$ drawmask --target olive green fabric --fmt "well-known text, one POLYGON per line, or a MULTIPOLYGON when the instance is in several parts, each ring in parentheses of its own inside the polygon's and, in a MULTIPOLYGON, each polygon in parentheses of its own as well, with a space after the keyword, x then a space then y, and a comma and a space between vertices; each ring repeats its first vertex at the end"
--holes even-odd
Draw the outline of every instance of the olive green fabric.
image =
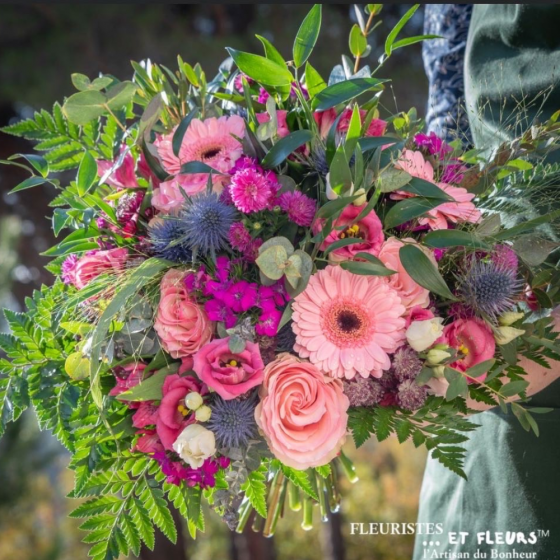
MULTIPOLYGON (((535 560, 560 560, 560 379, 533 398, 530 405, 552 407, 554 412, 536 416, 540 429, 540 438, 524 431, 515 417, 496 409, 473 416, 473 421, 481 425, 464 445, 468 451, 465 470, 470 480, 465 481, 432 459, 428 460, 420 498, 419 523, 443 523, 443 534, 432 538, 433 545, 424 546, 425 537, 417 537, 414 560, 439 557, 446 552, 469 553, 472 559, 478 548, 490 558, 493 550, 503 553, 536 553, 535 560), (537 544, 478 544, 476 534, 484 531, 503 532, 537 533, 537 544), (449 545, 448 532, 469 532, 465 544, 449 545), (539 537, 538 530, 550 531, 549 537, 539 537), (435 549, 440 556, 430 556, 435 549)), ((466 101, 475 147, 494 149, 503 141, 518 135, 534 122, 536 117, 543 121, 560 108, 560 5, 475 5, 469 31, 465 64, 466 101)), ((560 161, 558 152, 552 157, 560 161)))
MULTIPOLYGON (((502 141, 517 136, 528 128, 536 118, 542 122, 560 108, 560 5, 482 4, 474 6, 469 32, 465 60, 465 77, 466 101, 472 135, 476 148, 496 148, 502 141)), ((560 153, 556 152, 550 159, 560 161, 560 153)))

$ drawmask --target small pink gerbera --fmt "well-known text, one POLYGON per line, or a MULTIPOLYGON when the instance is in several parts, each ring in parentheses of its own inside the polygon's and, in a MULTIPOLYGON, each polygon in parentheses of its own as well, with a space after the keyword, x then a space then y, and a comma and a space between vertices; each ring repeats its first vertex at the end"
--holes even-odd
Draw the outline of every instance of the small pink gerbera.
MULTIPOLYGON (((481 213, 472 202, 475 194, 468 192, 465 188, 457 187, 444 183, 436 183, 440 188, 454 199, 454 202, 446 202, 429 211, 426 216, 418 219, 419 225, 427 225, 432 229, 448 229, 448 223, 460 223, 465 222, 476 223, 480 221, 481 213)), ((434 183, 434 172, 430 163, 425 160, 422 153, 409 150, 404 150, 403 154, 397 163, 397 167, 413 176, 434 183)), ((396 191, 390 198, 397 200, 417 196, 414 194, 403 191, 396 191)))
POLYGON ((204 120, 193 119, 184 136, 178 156, 173 153, 172 142, 175 129, 170 134, 162 136, 154 142, 165 170, 174 176, 179 173, 183 164, 194 161, 202 162, 223 173, 227 173, 242 154, 242 145, 238 139, 243 138, 245 131, 245 125, 243 120, 240 116, 234 115, 229 117, 209 118, 204 120))
POLYGON ((302 358, 306 358, 324 373, 336 378, 353 379, 355 375, 381 377, 384 370, 389 370, 391 363, 388 354, 394 352, 404 339, 405 323, 403 316, 405 309, 397 292, 382 277, 354 275, 338 266, 328 266, 311 277, 305 291, 296 297, 293 304, 293 330, 296 336, 294 349, 302 358))

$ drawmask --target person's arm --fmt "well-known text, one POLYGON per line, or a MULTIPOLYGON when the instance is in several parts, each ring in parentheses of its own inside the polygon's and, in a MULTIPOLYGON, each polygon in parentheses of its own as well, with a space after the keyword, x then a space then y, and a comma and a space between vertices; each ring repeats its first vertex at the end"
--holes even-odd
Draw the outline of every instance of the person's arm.
MULTIPOLYGON (((549 361, 551 368, 547 369, 526 358, 522 357, 519 361, 519 365, 527 372, 526 380, 530 383, 527 389, 527 395, 532 396, 538 393, 560 377, 560 362, 554 361, 549 361)), ((469 398, 466 403, 470 408, 478 411, 482 411, 490 409, 495 407, 474 400, 469 398)), ((560 333, 560 306, 553 311, 554 325, 554 331, 560 333)), ((516 400, 514 397, 510 400, 516 400)))

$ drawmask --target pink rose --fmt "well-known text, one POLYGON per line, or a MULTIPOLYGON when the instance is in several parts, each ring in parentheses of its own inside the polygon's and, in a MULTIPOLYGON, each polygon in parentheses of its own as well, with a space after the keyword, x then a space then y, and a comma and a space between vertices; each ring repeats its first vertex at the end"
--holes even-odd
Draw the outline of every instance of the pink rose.
MULTIPOLYGON (((350 237, 361 239, 361 242, 348 245, 332 251, 329 256, 330 260, 334 262, 339 262, 347 260, 352 260, 357 253, 362 252, 366 252, 377 256, 384 240, 383 229, 381 222, 376 214, 372 209, 366 216, 354 224, 353 223, 355 219, 364 209, 365 205, 359 206, 350 205, 346 207, 338 218, 334 220, 332 230, 321 245, 323 251, 330 245, 336 241, 350 237), (343 229, 337 229, 342 226, 348 226, 343 229)), ((323 223, 317 221, 313 227, 314 233, 318 233, 323 227, 323 223)))
MULTIPOLYGON (((290 132, 287 123, 287 110, 277 110, 276 112, 278 125, 277 129, 277 133, 280 138, 287 136, 290 132)), ((256 113, 256 117, 259 124, 262 124, 270 121, 270 115, 264 111, 260 113, 256 113)))
POLYGON ((173 450, 173 444, 185 427, 195 421, 195 415, 189 412, 185 405, 185 397, 192 392, 197 392, 202 395, 207 394, 207 388, 192 376, 188 376, 182 377, 177 374, 166 376, 162 389, 162 399, 158 409, 156 424, 156 431, 165 449, 173 450))
POLYGON ((229 337, 217 339, 203 346, 194 356, 194 362, 193 369, 200 379, 219 394, 225 400, 231 400, 245 393, 254 387, 262 383, 264 366, 258 344, 247 342, 244 350, 239 353, 232 353, 229 348, 229 337))
POLYGON ((299 359, 289 354, 282 354, 269 364, 264 369, 264 383, 260 390, 261 401, 255 411, 255 419, 266 438, 273 454, 287 466, 301 470, 326 464, 336 456, 344 442, 347 430, 349 400, 343 392, 341 381, 324 376, 314 365, 299 359))
MULTIPOLYGON (((406 238, 402 241, 396 238, 392 237, 384 242, 378 254, 379 259, 384 263, 387 268, 396 271, 396 274, 386 277, 389 283, 398 293, 407 311, 416 306, 424 308, 429 305, 430 292, 415 282, 407 272, 400 261, 399 251, 404 245, 403 241, 416 244, 418 246, 414 240, 410 238, 406 238)), ((431 251, 425 250, 425 254, 429 257, 433 264, 437 267, 436 261, 431 251)))
MULTIPOLYGON (((452 363, 451 367, 463 372, 479 363, 492 359, 495 353, 495 340, 491 329, 486 323, 479 319, 458 319, 445 327, 442 336, 437 342, 442 342, 447 344, 457 350, 459 358, 456 362, 452 363)), ((485 375, 477 379, 483 382, 485 375)))
POLYGON ((423 321, 431 319, 435 317, 433 312, 429 309, 418 306, 415 306, 409 309, 408 314, 406 318, 406 323, 405 325, 407 329, 413 321, 423 321))
POLYGON ((78 289, 82 289, 98 276, 105 273, 116 273, 123 272, 128 255, 127 248, 114 248, 116 249, 94 251, 81 257, 77 262, 71 276, 71 281, 78 289))
POLYGON ((187 291, 184 280, 187 272, 171 269, 163 277, 160 285, 161 297, 153 329, 158 333, 162 348, 174 358, 184 358, 192 355, 211 339, 213 327, 204 309, 193 300, 187 291))

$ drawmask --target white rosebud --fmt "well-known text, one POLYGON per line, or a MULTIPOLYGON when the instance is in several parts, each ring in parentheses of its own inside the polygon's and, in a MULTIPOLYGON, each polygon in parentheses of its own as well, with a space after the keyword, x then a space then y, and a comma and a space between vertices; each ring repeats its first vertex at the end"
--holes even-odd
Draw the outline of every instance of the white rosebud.
POLYGON ((525 333, 525 331, 521 329, 516 328, 507 326, 502 326, 495 330, 494 334, 495 340, 498 345, 505 345, 517 338, 525 333))
POLYGON ((405 334, 408 342, 411 347, 418 352, 424 351, 432 345, 443 333, 443 318, 437 317, 431 319, 420 321, 413 321, 408 328, 405 334))
POLYGON ((524 317, 525 314, 520 312, 516 313, 517 312, 507 312, 499 317, 498 321, 501 326, 509 326, 511 325, 520 319, 524 317))
POLYGON ((203 405, 203 401, 202 396, 197 392, 191 392, 186 395, 185 400, 185 405, 188 409, 192 410, 196 410, 203 405))
POLYGON ((209 406, 205 405, 202 405, 196 410, 195 417, 197 421, 201 422, 205 422, 209 420, 212 412, 209 406))
POLYGON ((216 453, 216 445, 214 433, 199 424, 191 424, 184 429, 173 444, 173 448, 184 461, 193 469, 200 468, 206 459, 212 456, 216 453))
POLYGON ((367 199, 366 192, 363 188, 359 188, 354 194, 354 195, 358 195, 358 198, 351 203, 355 206, 361 206, 367 202, 367 199))
POLYGON ((426 360, 428 365, 435 366, 440 364, 450 358, 451 354, 443 350, 433 348, 428 351, 426 360))

